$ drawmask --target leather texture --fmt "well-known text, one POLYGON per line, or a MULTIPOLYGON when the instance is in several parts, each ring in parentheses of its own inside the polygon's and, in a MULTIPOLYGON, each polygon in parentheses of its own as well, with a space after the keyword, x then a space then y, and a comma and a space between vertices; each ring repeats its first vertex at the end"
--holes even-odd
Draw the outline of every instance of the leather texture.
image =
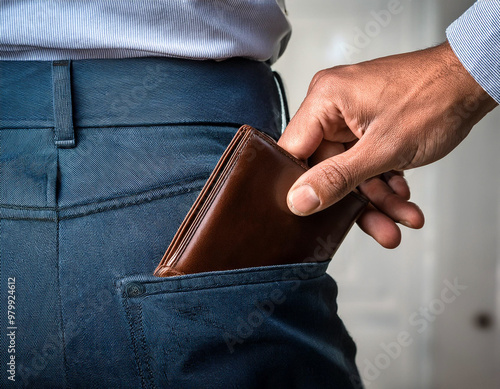
POLYGON ((308 169, 306 165, 278 146, 274 139, 245 124, 236 133, 178 230, 153 275, 160 277, 283 264, 326 261, 332 257, 354 223, 368 203, 367 198, 353 191, 331 207, 309 216, 297 216, 289 210, 286 201, 288 191, 297 178, 308 169))

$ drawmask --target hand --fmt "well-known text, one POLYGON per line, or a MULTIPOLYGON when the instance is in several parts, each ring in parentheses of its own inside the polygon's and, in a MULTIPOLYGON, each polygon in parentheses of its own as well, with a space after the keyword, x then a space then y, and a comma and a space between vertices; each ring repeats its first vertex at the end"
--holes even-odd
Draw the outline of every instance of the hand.
POLYGON ((424 224, 423 214, 415 204, 409 202, 409 189, 402 176, 383 174, 392 171, 400 171, 425 165, 442 158, 457 146, 468 134, 473 126, 497 104, 475 81, 463 67, 447 42, 437 47, 416 52, 382 58, 350 66, 341 66, 321 71, 312 80, 307 96, 278 143, 299 159, 311 161, 312 168, 297 180, 288 194, 288 203, 291 211, 299 215, 307 215, 323 209, 339 200, 359 185, 359 189, 371 200, 371 206, 359 220, 360 227, 385 247, 396 247, 400 240, 400 232, 396 222, 418 229, 424 224))

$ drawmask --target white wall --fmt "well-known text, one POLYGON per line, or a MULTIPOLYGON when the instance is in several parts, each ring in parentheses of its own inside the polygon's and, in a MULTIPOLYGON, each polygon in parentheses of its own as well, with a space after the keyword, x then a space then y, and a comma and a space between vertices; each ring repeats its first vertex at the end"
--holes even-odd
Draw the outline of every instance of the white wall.
MULTIPOLYGON (((414 199, 426 213, 426 226, 418 231, 404 229, 402 246, 394 250, 385 250, 356 228, 348 237, 334 259, 328 271, 339 283, 339 313, 358 345, 358 363, 367 388, 401 389, 412 388, 499 388, 500 382, 494 375, 500 363, 498 351, 499 340, 497 287, 500 276, 498 269, 500 246, 500 154, 500 107, 474 129, 469 137, 449 156, 434 165, 407 172, 414 199), (443 305, 437 300, 447 281, 455 280, 468 287, 453 302, 443 305), (381 344, 390 345, 406 332, 411 336, 412 344, 402 348, 399 355, 390 355, 381 344), (493 317, 493 326, 481 329, 475 323, 480 313, 493 317), (431 312, 444 311, 425 320, 418 310, 430 307, 431 312)), ((287 0, 287 7, 294 30, 288 50, 275 66, 282 75, 286 84, 291 113, 296 111, 305 94, 310 80, 317 70, 341 64, 357 62, 385 55, 424 48, 444 41, 446 26, 472 4, 473 0, 401 0, 401 12, 393 15, 388 23, 377 30, 375 12, 387 9, 389 0, 287 0), (355 41, 358 31, 373 27, 369 41, 355 41)))

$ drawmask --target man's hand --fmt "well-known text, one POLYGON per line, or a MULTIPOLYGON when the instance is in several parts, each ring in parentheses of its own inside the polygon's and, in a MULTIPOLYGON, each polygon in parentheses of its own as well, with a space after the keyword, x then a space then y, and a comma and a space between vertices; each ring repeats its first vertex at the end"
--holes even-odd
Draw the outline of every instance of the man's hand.
POLYGON ((288 203, 291 211, 299 215, 307 215, 323 209, 336 202, 356 187, 370 199, 372 205, 359 220, 360 227, 385 247, 396 247, 400 241, 400 231, 396 223, 401 223, 412 228, 421 228, 424 222, 423 214, 417 206, 409 201, 409 188, 401 174, 397 172, 431 163, 443 157, 456 147, 468 134, 473 126, 498 104, 473 79, 458 60, 447 42, 437 47, 416 52, 382 58, 350 66, 341 66, 321 71, 312 80, 306 98, 278 142, 281 146, 300 159, 307 160, 313 167, 296 181, 288 194, 288 203))

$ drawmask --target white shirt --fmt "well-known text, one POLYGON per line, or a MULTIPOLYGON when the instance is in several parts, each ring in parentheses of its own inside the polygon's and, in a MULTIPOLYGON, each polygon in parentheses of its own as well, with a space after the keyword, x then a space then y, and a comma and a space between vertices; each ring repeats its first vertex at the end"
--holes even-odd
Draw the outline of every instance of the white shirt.
POLYGON ((161 56, 221 60, 232 57, 244 57, 262 61, 274 62, 284 50, 292 31, 286 16, 284 0, 62 0, 1 0, 0 5, 0 60, 43 60, 161 56))

